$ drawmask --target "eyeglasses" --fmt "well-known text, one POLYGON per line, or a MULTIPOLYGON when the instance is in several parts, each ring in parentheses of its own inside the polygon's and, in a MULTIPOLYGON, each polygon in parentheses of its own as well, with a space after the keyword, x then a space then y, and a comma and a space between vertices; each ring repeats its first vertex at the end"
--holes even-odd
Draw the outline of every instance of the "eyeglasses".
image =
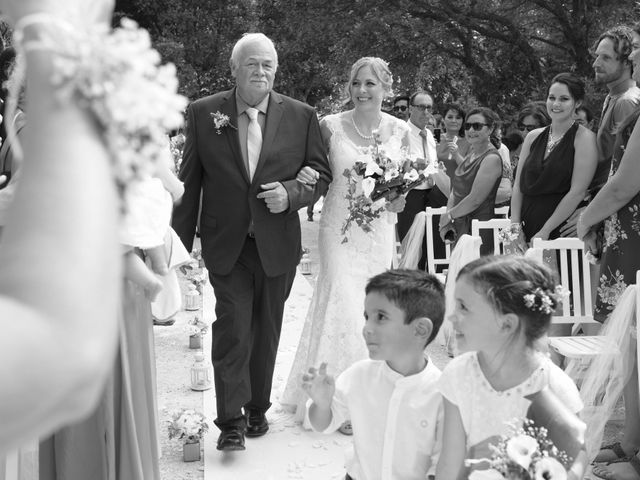
POLYGON ((408 108, 408 107, 404 105, 400 105, 398 106, 394 106, 393 109, 395 111, 401 111, 403 112, 407 110, 408 108))
POLYGON ((464 126, 465 130, 469 130, 472 129, 476 131, 481 131, 484 126, 488 126, 489 125, 485 123, 475 122, 471 123, 465 122, 464 126))
POLYGON ((521 131, 525 131, 530 132, 535 129, 540 127, 536 126, 538 125, 524 124, 518 124, 518 129, 521 131))
POLYGON ((412 106, 422 111, 427 111, 425 110, 432 111, 433 109, 433 105, 414 105, 416 104, 412 105, 412 106))

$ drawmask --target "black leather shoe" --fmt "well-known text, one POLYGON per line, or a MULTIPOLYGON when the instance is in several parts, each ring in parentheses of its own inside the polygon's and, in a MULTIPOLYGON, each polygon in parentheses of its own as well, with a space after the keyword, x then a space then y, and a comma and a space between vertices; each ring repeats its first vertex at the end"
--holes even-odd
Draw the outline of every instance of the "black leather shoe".
POLYGON ((245 450, 245 443, 244 432, 242 428, 237 426, 229 426, 227 427, 223 427, 219 436, 217 444, 217 450, 232 451, 245 450))
POLYGON ((269 429, 269 426, 265 415, 262 411, 255 409, 246 409, 247 417, 248 424, 246 434, 247 437, 259 437, 265 435, 269 429))

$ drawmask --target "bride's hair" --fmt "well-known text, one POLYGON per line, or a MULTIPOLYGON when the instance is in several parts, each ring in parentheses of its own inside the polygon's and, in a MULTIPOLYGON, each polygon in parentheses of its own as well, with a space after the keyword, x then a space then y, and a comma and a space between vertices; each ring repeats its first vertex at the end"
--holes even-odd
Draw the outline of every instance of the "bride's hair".
POLYGON ((367 66, 370 67, 376 77, 381 83, 385 91, 387 96, 393 96, 392 88, 393 78, 386 61, 378 57, 362 57, 354 63, 351 68, 349 80, 346 86, 346 90, 347 98, 349 98, 350 86, 357 75, 360 69, 367 66))

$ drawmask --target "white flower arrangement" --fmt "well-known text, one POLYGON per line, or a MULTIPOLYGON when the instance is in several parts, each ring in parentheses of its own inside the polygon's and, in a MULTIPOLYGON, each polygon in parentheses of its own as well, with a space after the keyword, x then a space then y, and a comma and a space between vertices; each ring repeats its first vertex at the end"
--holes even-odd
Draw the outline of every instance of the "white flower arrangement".
POLYGON ((551 314, 562 300, 570 295, 570 292, 560 285, 555 287, 554 291, 544 290, 540 288, 537 288, 531 293, 523 295, 523 300, 526 307, 533 311, 540 311, 546 314, 551 314))
POLYGON ((196 316, 185 325, 185 330, 188 334, 190 336, 200 335, 201 336, 205 335, 208 330, 208 324, 200 320, 198 316, 196 316))
POLYGON ((558 450, 547 436, 547 430, 543 427, 536 427, 531 420, 525 419, 523 426, 518 428, 514 424, 510 425, 513 432, 512 436, 503 436, 497 445, 489 446, 493 451, 492 459, 466 460, 464 465, 469 466, 489 463, 490 468, 486 470, 475 470, 469 475, 469 480, 501 480, 505 479, 540 480, 567 480, 567 469, 570 465, 571 459, 563 452, 558 450))
POLYGON ((416 187, 430 175, 437 172, 437 168, 432 164, 420 165, 408 159, 407 149, 402 147, 399 158, 391 158, 387 153, 381 143, 378 132, 374 130, 375 145, 361 149, 352 168, 344 169, 343 176, 347 178, 348 190, 345 197, 349 204, 349 213, 343 224, 341 232, 344 236, 342 243, 346 243, 349 238, 345 235, 354 222, 364 231, 369 232, 373 230, 372 223, 374 219, 379 218, 385 208, 383 203, 378 201, 383 199, 390 201, 416 187), (357 191, 358 181, 361 187, 361 193, 357 191))
POLYGON ((156 164, 166 153, 166 133, 181 126, 183 122, 183 111, 187 104, 187 98, 177 94, 178 83, 175 66, 171 64, 160 65, 160 54, 152 48, 149 34, 132 20, 123 18, 120 28, 112 29, 106 25, 87 24, 80 21, 70 23, 67 19, 43 13, 26 16, 15 26, 15 42, 19 51, 45 51, 51 53, 54 70, 51 81, 57 89, 58 100, 64 102, 74 101, 83 106, 91 113, 102 130, 102 135, 111 157, 114 178, 122 194, 130 182, 151 176, 156 170, 156 164), (24 42, 24 29, 38 25, 35 38, 24 42))
POLYGON ((209 428, 205 416, 201 413, 191 409, 176 411, 172 413, 172 417, 168 424, 168 429, 169 439, 177 438, 184 441, 184 443, 195 443, 200 441, 209 428))
POLYGON ((218 135, 222 134, 221 129, 225 127, 229 127, 237 131, 237 128, 230 121, 229 116, 218 111, 210 114, 214 124, 214 128, 216 129, 216 132, 218 135))

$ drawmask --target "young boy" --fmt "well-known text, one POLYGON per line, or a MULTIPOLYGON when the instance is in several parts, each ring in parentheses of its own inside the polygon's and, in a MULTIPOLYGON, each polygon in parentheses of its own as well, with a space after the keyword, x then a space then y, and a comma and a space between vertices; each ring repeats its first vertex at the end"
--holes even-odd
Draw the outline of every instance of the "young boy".
POLYGON ((425 354, 425 347, 435 338, 442 323, 445 307, 443 286, 434 276, 418 270, 389 270, 370 279, 366 287, 364 338, 371 358, 356 363, 343 372, 336 381, 327 374, 327 366, 324 362, 318 369, 310 368, 303 378, 303 387, 310 397, 308 404, 308 419, 314 430, 330 433, 338 429, 344 421, 350 420, 353 426, 354 448, 351 457, 347 461, 347 480, 423 480, 434 473, 441 445, 441 430, 443 411, 441 396, 434 387, 441 373, 425 354))

